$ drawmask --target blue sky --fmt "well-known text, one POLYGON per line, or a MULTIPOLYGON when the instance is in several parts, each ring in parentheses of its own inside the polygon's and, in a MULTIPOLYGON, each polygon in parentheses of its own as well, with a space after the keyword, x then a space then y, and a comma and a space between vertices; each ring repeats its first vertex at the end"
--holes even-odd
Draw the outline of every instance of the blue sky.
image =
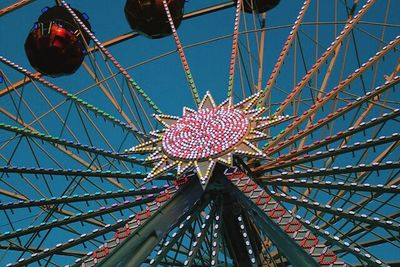
MULTIPOLYGON (((153 40, 140 36, 109 48, 113 55, 162 110, 166 114, 180 115, 184 106, 194 106, 177 53, 172 52, 177 49, 171 37, 153 40), (165 53, 170 53, 148 63, 142 62, 165 53)), ((209 89, 219 103, 226 98, 234 9, 230 8, 212 14, 183 21, 178 31, 182 44, 187 47, 185 52, 201 97, 209 89)), ((308 10, 300 33, 301 47, 298 42, 292 47, 272 92, 273 110, 287 96, 342 29, 346 16, 344 0, 334 1, 313 1, 308 10), (337 3, 338 15, 335 21, 335 3, 337 3), (320 21, 318 32, 315 22, 320 21)), ((356 41, 349 39, 347 53, 343 48, 327 87, 329 91, 358 67, 357 55, 361 64, 365 62, 398 34, 400 1, 392 1, 388 13, 388 21, 384 22, 387 2, 378 0, 373 10, 368 13, 354 32, 356 41), (378 41, 383 35, 383 42, 378 41), (380 26, 385 22, 387 27, 380 26)), ((44 6, 51 6, 55 1, 39 0, 0 18, 0 54, 33 72, 26 58, 23 47, 25 39, 44 6)), ((88 14, 93 31, 100 41, 106 41, 119 35, 131 32, 123 13, 124 0, 95 0, 70 0, 70 5, 88 14)), ((282 0, 280 5, 267 13, 263 79, 263 88, 302 5, 302 1, 282 0)), ((72 105, 62 97, 49 90, 42 90, 53 105, 64 103, 57 109, 82 144, 92 143, 98 147, 108 147, 107 140, 118 152, 137 143, 131 135, 125 141, 126 133, 98 118, 91 117, 107 138, 103 140, 92 126, 88 130, 93 140, 86 136, 84 124, 79 121, 78 112, 68 115, 72 105)), ((392 73, 399 56, 394 52, 361 79, 354 81, 348 91, 355 95, 342 95, 343 100, 350 101, 364 94, 363 87, 368 91, 384 82, 384 74, 392 73)), ((248 78, 242 73, 245 95, 249 95, 251 81, 250 57, 255 77, 257 73, 257 56, 254 32, 247 35, 242 32, 240 42, 246 68, 240 69, 248 74, 248 78), (247 41, 252 54, 246 53, 247 41)), ((72 93, 76 93, 92 85, 93 81, 82 66, 75 75, 48 80, 72 93)), ((78 96, 122 120, 121 116, 100 91, 95 85, 78 96)), ((54 163, 44 153, 36 152, 41 156, 39 165, 33 156, 27 153, 28 147, 26 143, 12 158, 13 165, 55 167, 54 163)), ((22 90, 24 99, 39 117, 51 109, 32 84, 22 90)), ((67 139, 72 138, 52 112, 41 120, 50 133, 67 139)), ((219 0, 189 0, 185 5, 185 13, 225 2, 219 0)), ((61 155, 52 146, 46 146, 47 151, 56 159, 64 164, 62 168, 80 168, 79 164, 61 155)), ((0 99, 0 107, 5 108, 16 114, 17 108, 14 102, 19 98, 14 94, 0 99)), ((290 107, 287 114, 300 114, 312 105, 308 89, 304 91, 303 102, 299 110, 290 107)), ((85 189, 78 188, 76 193, 83 194, 87 190, 91 192, 116 189, 108 184, 99 183, 101 190, 92 184, 85 184, 85 189)), ((22 79, 22 75, 0 63, 0 68, 12 82, 22 79)), ((235 101, 242 99, 240 72, 237 68, 235 82, 235 101)), ((242 17, 240 32, 246 31, 244 20, 250 32, 253 26, 253 18, 247 14, 242 17)), ((28 194, 31 190, 22 179, 14 179, 10 183, 28 194)), ((20 116, 27 122, 35 121, 28 109, 22 105, 20 116)), ((321 85, 327 64, 321 67, 321 75, 308 87, 317 88, 321 85)), ((95 58, 107 78, 110 74, 100 55, 96 53, 95 58)), ((68 183, 64 182, 58 187, 53 183, 53 195, 62 194, 68 183)), ((332 132, 347 129, 347 119, 336 124, 332 132)), ((119 101, 122 97, 111 78, 110 89, 119 101)), ((338 107, 331 103, 318 116, 322 117, 338 107)), ((381 133, 392 134, 398 124, 389 124, 381 133)), ((15 144, 2 150, 2 155, 10 158, 15 144)), ((126 81, 118 73, 115 77, 119 85, 126 89, 126 81)), ((313 141, 330 133, 327 129, 308 139, 313 141)), ((46 184, 38 181, 37 187, 48 195, 46 184)), ((366 119, 381 115, 384 110, 376 109, 366 119)), ((16 0, 1 0, 0 8, 7 6, 16 0)), ((399 99, 398 92, 389 104, 395 106, 399 99)), ((378 248, 377 253, 389 258, 395 255, 389 255, 378 248)), ((3 115, 0 120, 14 125, 10 119, 3 115)), ((354 137, 353 141, 366 140, 361 134, 354 137)), ((17 213, 14 219, 25 218, 26 214, 17 213)), ((346 158, 340 158, 337 164, 346 165, 346 158)), ((5 141, 10 135, 2 133, 0 141, 5 141)), ((48 240, 48 246, 56 245, 57 240, 48 240)), ((15 225, 24 227, 29 219, 15 225)), ((44 131, 39 123, 33 122, 34 126, 44 131)), ((398 160, 397 155, 392 154, 389 159, 398 160)), ((360 1, 356 13, 365 1, 360 1)), ((271 130, 275 135, 282 129, 271 130)), ((123 170, 130 169, 125 166, 117 166, 123 170)), ((38 194, 32 193, 32 198, 39 198, 38 194)), ((150 109, 145 105, 146 112, 151 113, 150 109)), ((351 113, 352 117, 357 117, 357 113, 351 113)), ((10 228, 6 224, 1 230, 10 228)), ((134 167, 134 171, 144 169, 134 167)), ((85 62, 90 65, 88 57, 85 62)), ((4 158, 1 166, 6 164, 4 158)), ((368 154, 367 160, 373 157, 368 154)))

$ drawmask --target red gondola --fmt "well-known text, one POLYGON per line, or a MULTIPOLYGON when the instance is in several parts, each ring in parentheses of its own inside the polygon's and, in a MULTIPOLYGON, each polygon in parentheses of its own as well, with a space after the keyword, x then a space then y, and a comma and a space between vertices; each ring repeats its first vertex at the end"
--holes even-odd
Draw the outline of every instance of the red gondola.
MULTIPOLYGON (((63 6, 55 6, 51 8, 45 8, 43 12, 35 26, 29 34, 25 42, 25 51, 31 65, 42 74, 54 77, 72 74, 79 68, 83 61, 86 53, 84 42, 89 43, 90 39, 86 33, 82 35, 78 25, 75 22, 71 14, 63 6)), ((85 15, 74 9, 75 13, 90 30, 90 25, 85 15)))

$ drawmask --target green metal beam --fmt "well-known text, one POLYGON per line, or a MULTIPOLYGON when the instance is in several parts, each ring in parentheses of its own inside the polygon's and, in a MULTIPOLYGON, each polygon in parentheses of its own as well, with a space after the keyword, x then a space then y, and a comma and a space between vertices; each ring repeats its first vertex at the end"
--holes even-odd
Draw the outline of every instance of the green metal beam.
POLYGON ((289 236, 274 222, 260 209, 249 199, 244 195, 232 184, 226 179, 226 188, 236 197, 247 212, 252 218, 263 230, 274 244, 285 256, 293 266, 298 267, 308 266, 309 267, 316 267, 320 266, 316 261, 289 236))
POLYGON ((120 266, 118 267, 127 266, 131 267, 140 266, 144 262, 153 249, 175 224, 179 222, 180 217, 188 210, 194 206, 201 198, 203 191, 200 184, 197 179, 192 179, 189 185, 188 185, 156 214, 131 236, 118 248, 112 251, 104 260, 100 262, 99 266, 120 266))

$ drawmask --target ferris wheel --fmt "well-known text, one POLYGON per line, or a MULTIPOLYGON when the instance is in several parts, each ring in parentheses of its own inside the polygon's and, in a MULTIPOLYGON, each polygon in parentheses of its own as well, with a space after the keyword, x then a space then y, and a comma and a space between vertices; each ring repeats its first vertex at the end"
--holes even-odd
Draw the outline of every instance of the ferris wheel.
POLYGON ((6 0, 0 6, 0 266, 400 266, 400 173, 399 151, 400 107, 399 84, 400 2, 387 0, 280 1, 276 0, 194 0, 60 1, 6 0))

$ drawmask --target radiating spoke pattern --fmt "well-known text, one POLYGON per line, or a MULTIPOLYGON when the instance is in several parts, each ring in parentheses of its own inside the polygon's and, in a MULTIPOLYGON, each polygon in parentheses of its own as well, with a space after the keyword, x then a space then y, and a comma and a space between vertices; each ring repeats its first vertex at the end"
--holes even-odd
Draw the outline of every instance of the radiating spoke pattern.
POLYGON ((306 1, 239 0, 181 1, 185 7, 182 22, 176 23, 174 0, 155 0, 158 11, 171 35, 163 38, 147 38, 129 28, 124 16, 124 3, 97 0, 96 4, 75 0, 44 1, 10 0, 0 4, 0 47, 0 266, 333 266, 396 266, 400 264, 400 219, 399 102, 400 62, 399 55, 400 33, 399 2, 387 0, 306 1), (76 36, 88 36, 80 39, 85 59, 74 75, 53 78, 31 68, 23 52, 23 43, 37 17, 55 4, 64 8, 76 25, 76 36), (87 12, 90 16, 90 28, 84 20, 78 12, 87 12), (200 117, 204 122, 191 125, 192 118, 200 117), (221 112, 225 114, 222 127, 218 119, 221 112), (173 150, 162 145, 173 140, 173 150), (237 112, 247 115, 238 120, 237 112), (20 24, 26 28, 14 30, 20 24))

